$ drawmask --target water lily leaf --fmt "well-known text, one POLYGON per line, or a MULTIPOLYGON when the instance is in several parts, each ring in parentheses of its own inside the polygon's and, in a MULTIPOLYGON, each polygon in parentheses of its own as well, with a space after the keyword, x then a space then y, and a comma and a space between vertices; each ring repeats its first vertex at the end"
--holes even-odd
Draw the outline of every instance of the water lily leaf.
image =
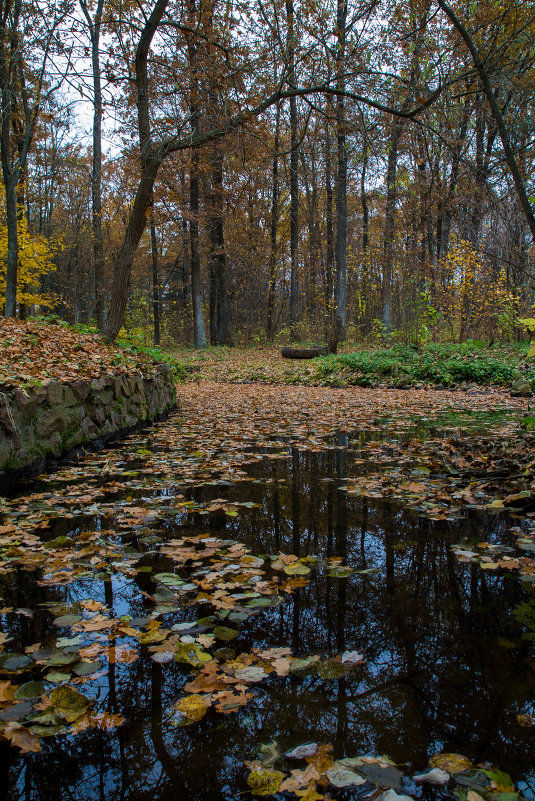
POLYGON ((43 683, 39 681, 31 681, 23 684, 15 691, 15 699, 30 699, 39 698, 45 693, 45 687, 43 683))
POLYGON ((192 665, 194 667, 198 667, 212 660, 212 656, 195 644, 187 643, 179 643, 176 648, 175 655, 175 661, 192 665))
POLYGON ((89 701, 85 696, 68 686, 62 686, 53 690, 50 697, 55 712, 68 722, 73 722, 87 711, 89 705, 89 701))
POLYGON ((274 795, 278 790, 284 778, 284 774, 279 771, 269 770, 263 767, 261 763, 256 762, 252 771, 247 778, 247 783, 253 795, 261 796, 268 795, 274 795))
POLYGON ((214 627, 213 633, 217 639, 225 641, 230 641, 234 639, 239 636, 239 631, 233 629, 228 627, 220 626, 214 627))
POLYGON ((211 701, 210 696, 202 695, 189 695, 181 699, 173 706, 173 710, 177 713, 177 719, 173 721, 175 726, 186 726, 200 721, 206 714, 211 705, 211 701))
POLYGON ((460 773, 473 767, 471 761, 462 755, 451 753, 440 753, 433 756, 429 761, 429 765, 440 769, 451 774, 460 773))

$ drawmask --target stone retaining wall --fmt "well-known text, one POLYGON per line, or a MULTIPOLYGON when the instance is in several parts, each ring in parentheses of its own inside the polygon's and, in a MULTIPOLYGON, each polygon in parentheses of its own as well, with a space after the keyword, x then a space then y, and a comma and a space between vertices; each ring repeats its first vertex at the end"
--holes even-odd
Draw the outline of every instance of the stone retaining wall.
POLYGON ((0 474, 40 465, 48 458, 56 458, 83 444, 99 439, 106 439, 139 423, 150 421, 172 409, 176 404, 176 389, 172 379, 169 364, 158 364, 153 375, 131 374, 105 375, 98 379, 89 380, 79 379, 65 384, 53 379, 44 380, 41 386, 4 392, 0 392, 0 474))

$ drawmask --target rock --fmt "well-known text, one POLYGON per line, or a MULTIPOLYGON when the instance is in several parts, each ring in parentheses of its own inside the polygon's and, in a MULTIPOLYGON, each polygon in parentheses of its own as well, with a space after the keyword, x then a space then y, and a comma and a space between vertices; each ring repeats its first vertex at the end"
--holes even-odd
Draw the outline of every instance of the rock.
POLYGON ((532 391, 531 384, 527 380, 523 378, 519 378, 512 383, 510 393, 511 397, 532 397, 532 391))
POLYGON ((64 415, 58 409, 51 409, 43 414, 38 424, 37 432, 40 439, 45 440, 49 439, 54 433, 64 431, 66 426, 66 420, 64 415))
POLYGON ((63 384, 58 381, 51 379, 47 379, 42 382, 42 387, 46 389, 47 396, 49 404, 53 406, 57 406, 62 405, 64 389, 63 384))
POLYGON ((66 408, 70 408, 75 406, 78 404, 78 400, 75 395, 71 387, 67 386, 64 389, 64 395, 63 404, 66 408))
POLYGON ((90 390, 90 384, 86 381, 82 379, 79 379, 75 381, 70 383, 69 387, 72 391, 75 396, 78 400, 83 401, 87 398, 90 390))

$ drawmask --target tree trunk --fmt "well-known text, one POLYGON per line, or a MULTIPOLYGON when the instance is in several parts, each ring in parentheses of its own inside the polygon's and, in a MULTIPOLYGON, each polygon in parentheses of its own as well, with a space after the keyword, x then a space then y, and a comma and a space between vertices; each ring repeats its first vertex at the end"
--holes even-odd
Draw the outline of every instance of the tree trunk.
POLYGON ((272 341, 274 334, 274 314, 277 260, 277 236, 279 213, 279 186, 278 173, 280 125, 280 105, 277 104, 274 145, 274 154, 272 166, 272 185, 270 239, 269 276, 267 307, 266 325, 266 329, 269 340, 272 341))
POLYGON ((156 346, 160 346, 160 299, 159 282, 158 253, 156 231, 153 212, 151 208, 150 221, 151 255, 152 257, 152 291, 153 321, 154 343, 156 346))
POLYGON ((130 274, 135 254, 140 240, 146 226, 147 214, 151 202, 154 182, 161 162, 155 155, 143 166, 142 174, 128 222, 123 242, 115 263, 114 274, 111 291, 111 297, 109 313, 102 330, 102 334, 106 340, 113 342, 116 338, 122 325, 130 291, 130 274))
POLYGON ((332 336, 333 320, 333 280, 334 246, 333 205, 332 170, 331 139, 328 124, 326 121, 325 134, 325 173, 326 195, 326 242, 325 265, 325 306, 326 318, 327 340, 332 336))
MULTIPOLYGON (((298 162, 299 158, 298 149, 297 113, 296 98, 292 96, 290 100, 290 138, 291 142, 290 163, 290 260, 291 264, 290 271, 290 337, 293 342, 298 339, 297 326, 299 315, 299 284, 298 261, 298 239, 299 235, 298 222, 298 162)), ((291 86, 295 86, 295 29, 293 0, 286 0, 286 10, 288 30, 288 81, 291 86)))
MULTIPOLYGON (((337 156, 336 191, 336 276, 334 324, 333 339, 337 342, 345 340, 346 318, 347 266, 347 162, 344 97, 341 93, 336 98, 337 156)), ((337 0, 337 89, 341 92, 345 92, 345 82, 343 78, 345 55, 347 8, 347 0, 337 0)))
POLYGON ((397 165, 399 144, 403 130, 404 121, 399 119, 394 122, 389 141, 389 146, 386 179, 387 194, 386 201, 383 252, 383 272, 382 301, 383 305, 382 314, 382 320, 386 333, 390 332, 392 327, 391 316, 392 275, 393 271, 393 253, 395 210, 397 197, 397 165))
POLYGON ((85 0, 80 0, 80 5, 88 24, 91 44, 91 51, 93 86, 93 104, 94 108, 93 125, 93 147, 91 185, 92 199, 92 228, 95 294, 95 306, 98 329, 102 331, 106 316, 106 304, 104 290, 104 256, 102 232, 102 125, 103 103, 101 81, 100 52, 100 35, 104 0, 98 0, 94 21, 91 17, 85 0))
POLYGON ((214 335, 215 345, 229 344, 230 337, 229 326, 229 309, 227 279, 227 266, 224 237, 223 210, 223 155, 220 148, 216 143, 211 160, 211 167, 209 205, 209 219, 208 224, 210 239, 210 251, 211 273, 214 283, 214 335))

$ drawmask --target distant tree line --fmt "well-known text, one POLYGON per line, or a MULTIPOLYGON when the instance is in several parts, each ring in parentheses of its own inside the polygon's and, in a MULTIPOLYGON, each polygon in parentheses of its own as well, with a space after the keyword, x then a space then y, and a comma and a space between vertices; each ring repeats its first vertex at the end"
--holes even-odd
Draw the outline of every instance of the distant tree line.
POLYGON ((432 0, 322 0, 315 2, 246 0, 233 4, 210 0, 160 0, 131 4, 113 0, 56 0, 52 3, 0 0, 1 165, 3 178, 0 283, 6 316, 22 316, 47 309, 72 322, 96 322, 104 337, 113 341, 123 326, 164 343, 225 344, 313 338, 332 341, 387 336, 417 342, 430 338, 509 337, 519 335, 518 318, 528 314, 535 299, 533 270, 535 123, 535 11, 531 4, 432 0), (81 135, 76 100, 93 109, 91 145, 81 135))

